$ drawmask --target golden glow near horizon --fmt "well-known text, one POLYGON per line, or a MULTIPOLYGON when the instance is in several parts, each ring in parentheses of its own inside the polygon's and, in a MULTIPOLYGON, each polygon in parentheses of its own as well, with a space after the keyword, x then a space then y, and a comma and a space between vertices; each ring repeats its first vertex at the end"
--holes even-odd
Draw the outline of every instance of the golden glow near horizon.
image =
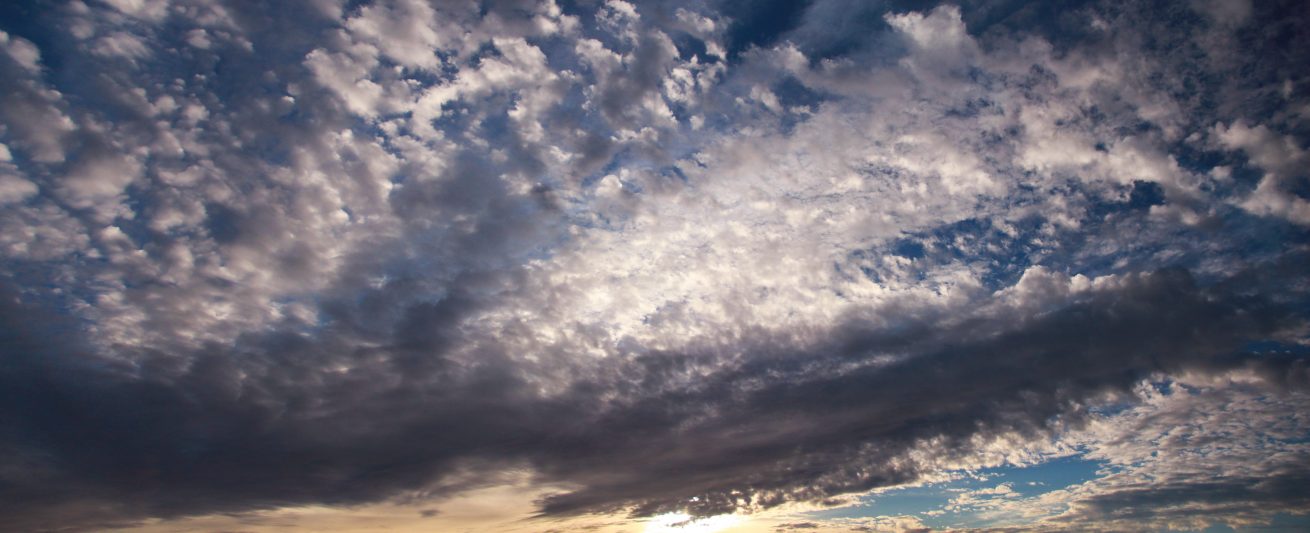
POLYGON ((684 513, 667 513, 652 518, 647 524, 645 533, 671 533, 675 532, 696 533, 710 533, 719 532, 741 524, 745 521, 744 517, 737 515, 722 515, 700 518, 696 518, 684 513))
POLYGON ((599 533, 769 533, 781 522, 796 520, 795 509, 749 516, 732 514, 698 518, 682 512, 668 513, 648 518, 634 519, 624 514, 606 515, 587 515, 563 518, 537 518, 533 501, 557 489, 533 486, 522 478, 516 483, 482 488, 449 499, 339 507, 307 506, 232 514, 219 514, 162 520, 151 520, 137 525, 107 530, 122 533, 164 533, 226 531, 261 532, 290 531, 339 532, 482 532, 486 531, 532 533, 549 530, 558 531, 584 530, 599 533))

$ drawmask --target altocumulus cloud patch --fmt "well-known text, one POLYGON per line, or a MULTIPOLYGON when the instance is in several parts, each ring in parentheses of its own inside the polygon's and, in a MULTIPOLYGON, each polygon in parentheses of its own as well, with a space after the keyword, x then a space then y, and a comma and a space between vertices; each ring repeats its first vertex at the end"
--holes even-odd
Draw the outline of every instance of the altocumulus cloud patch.
POLYGON ((1308 295, 1310 16, 1297 2, 798 2, 535 2, 108 0, 11 3, 0 10, 0 530, 25 531, 403 527, 519 531, 558 530, 908 531, 933 527, 1108 530, 1303 527, 1310 502, 1308 295))

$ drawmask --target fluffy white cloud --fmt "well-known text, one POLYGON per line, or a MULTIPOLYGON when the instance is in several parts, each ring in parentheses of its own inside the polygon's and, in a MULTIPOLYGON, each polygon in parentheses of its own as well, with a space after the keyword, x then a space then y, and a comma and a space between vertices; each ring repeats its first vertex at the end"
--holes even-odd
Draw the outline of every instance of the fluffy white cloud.
POLYGON ((1259 215, 1282 217, 1299 224, 1310 224, 1310 201, 1287 189, 1290 180, 1302 175, 1310 162, 1307 152, 1298 145, 1295 139, 1277 134, 1261 124, 1251 128, 1240 121, 1229 126, 1219 124, 1214 127, 1214 134, 1221 145, 1230 150, 1241 150, 1249 157, 1252 164, 1263 170, 1265 174, 1253 192, 1238 203, 1242 208, 1259 215))

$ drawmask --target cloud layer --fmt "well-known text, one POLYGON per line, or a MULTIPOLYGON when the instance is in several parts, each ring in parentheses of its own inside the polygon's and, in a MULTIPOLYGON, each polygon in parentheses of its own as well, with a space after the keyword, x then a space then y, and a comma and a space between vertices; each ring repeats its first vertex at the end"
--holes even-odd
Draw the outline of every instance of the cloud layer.
MULTIPOLYGON (((114 1, 5 7, 0 59, 0 512, 7 530, 74 530, 181 517, 295 507, 441 499, 502 482, 511 471, 556 490, 535 503, 542 516, 758 513, 793 504, 840 506, 856 494, 930 482, 979 468, 1028 465, 1075 452, 1114 466, 1096 480, 1028 500, 983 493, 958 501, 1030 528, 1250 525, 1305 508, 1306 301, 1307 187, 1307 21, 1294 2, 1067 3, 969 2, 931 6, 820 0, 764 16, 766 6, 725 3, 532 2, 114 1)), ((922 525, 912 518, 872 517, 843 526, 892 529, 922 525)))

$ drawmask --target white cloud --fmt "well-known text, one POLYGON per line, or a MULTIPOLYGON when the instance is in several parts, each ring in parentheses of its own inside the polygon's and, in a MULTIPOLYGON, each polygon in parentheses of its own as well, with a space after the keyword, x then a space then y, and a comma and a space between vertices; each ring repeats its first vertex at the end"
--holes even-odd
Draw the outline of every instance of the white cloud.
POLYGON ((27 40, 16 36, 10 36, 7 32, 0 31, 0 44, 11 59, 30 72, 34 74, 39 73, 40 68, 40 51, 34 44, 27 40))
POLYGON ((170 5, 170 0, 105 0, 106 3, 120 11, 131 16, 141 18, 152 21, 158 21, 167 16, 170 5))
POLYGON ((35 184, 18 176, 11 174, 5 173, 0 175, 0 205, 17 203, 29 198, 37 193, 37 188, 35 184))
POLYGON ((112 57, 121 57, 131 59, 138 59, 148 56, 151 52, 146 43, 139 37, 126 32, 117 32, 104 36, 97 40, 92 50, 97 55, 112 57))
POLYGON ((1306 151, 1299 147, 1293 138, 1280 135, 1261 125, 1250 127, 1241 122, 1236 122, 1228 126, 1217 124, 1214 129, 1214 134, 1222 147, 1231 150, 1241 150, 1247 154, 1252 164, 1264 170, 1265 174, 1253 192, 1239 203, 1242 208, 1258 215, 1281 217, 1299 224, 1310 224, 1310 202, 1285 189, 1285 182, 1303 172, 1310 161, 1306 151))

